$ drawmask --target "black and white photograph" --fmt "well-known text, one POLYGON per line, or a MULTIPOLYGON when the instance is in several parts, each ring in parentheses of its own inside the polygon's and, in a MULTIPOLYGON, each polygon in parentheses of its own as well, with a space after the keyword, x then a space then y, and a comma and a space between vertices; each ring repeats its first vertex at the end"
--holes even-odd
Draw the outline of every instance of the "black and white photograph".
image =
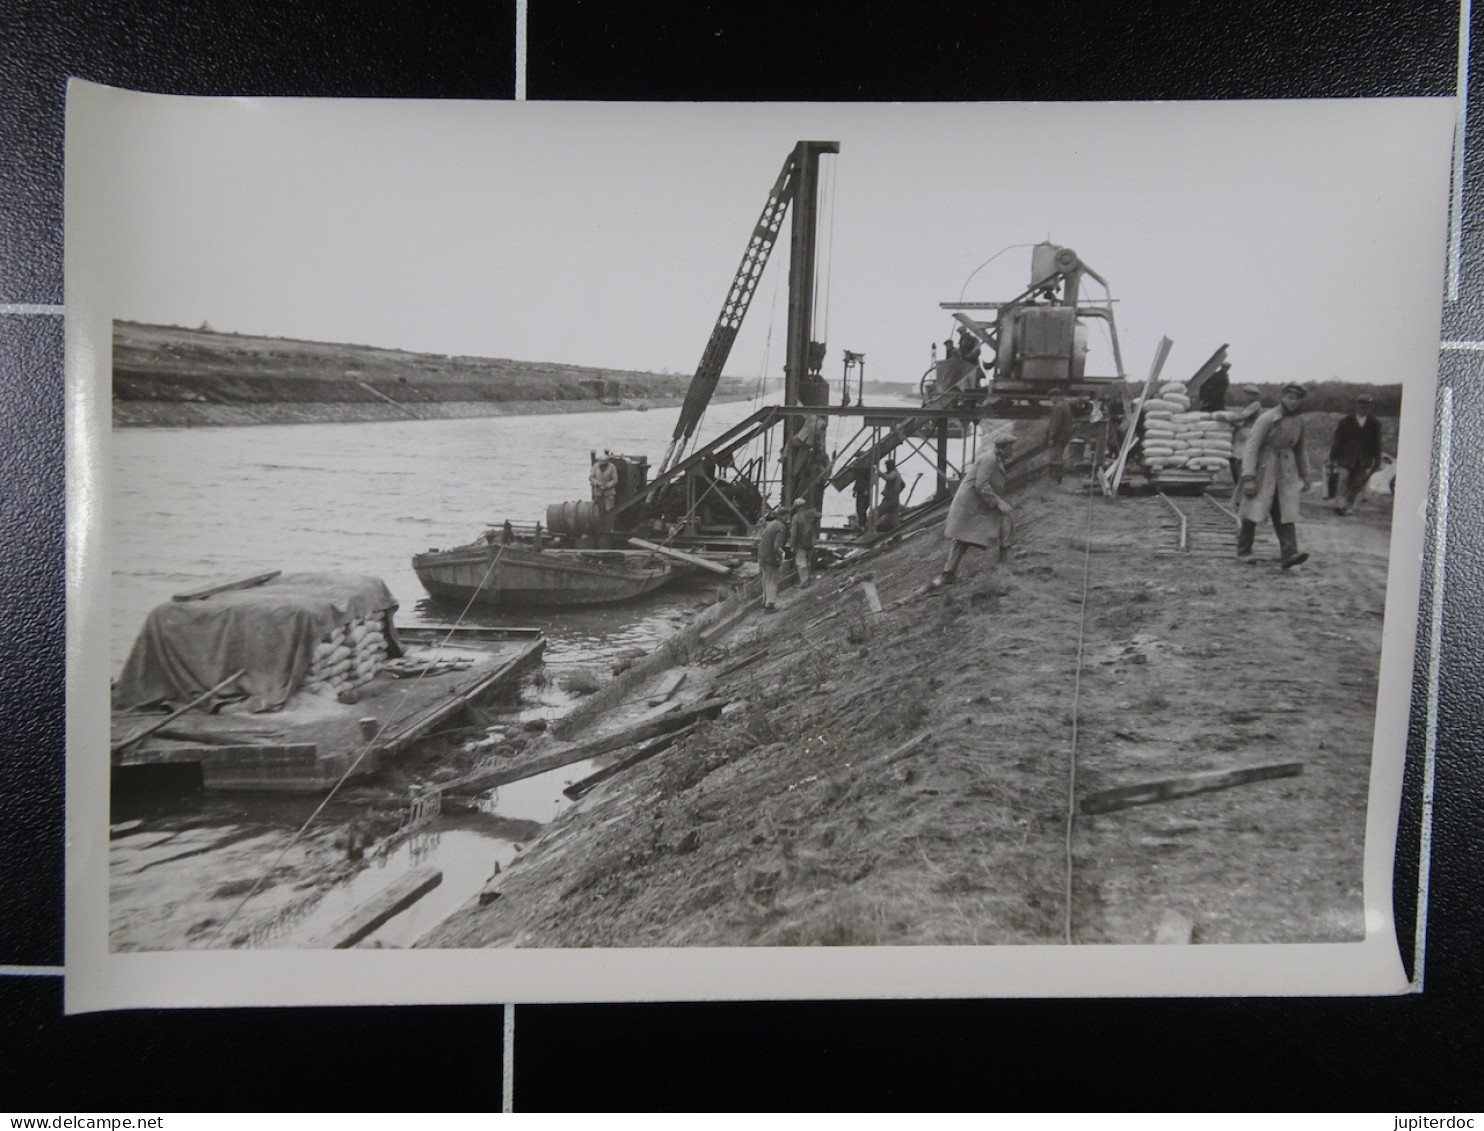
POLYGON ((1453 108, 1443 100, 1084 104, 504 104, 164 98, 74 83, 68 105, 68 1008, 169 1005, 800 997, 1387 993, 1406 988, 1391 911, 1394 851, 1412 681, 1443 286, 1453 108))

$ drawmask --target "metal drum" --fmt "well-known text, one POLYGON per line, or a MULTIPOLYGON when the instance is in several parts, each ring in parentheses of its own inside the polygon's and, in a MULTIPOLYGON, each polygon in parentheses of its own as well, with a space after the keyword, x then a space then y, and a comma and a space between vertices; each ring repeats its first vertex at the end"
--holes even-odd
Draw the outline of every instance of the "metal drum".
POLYGON ((593 535, 600 532, 601 524, 598 508, 591 500, 582 500, 548 505, 546 513, 546 527, 551 533, 575 536, 593 535))

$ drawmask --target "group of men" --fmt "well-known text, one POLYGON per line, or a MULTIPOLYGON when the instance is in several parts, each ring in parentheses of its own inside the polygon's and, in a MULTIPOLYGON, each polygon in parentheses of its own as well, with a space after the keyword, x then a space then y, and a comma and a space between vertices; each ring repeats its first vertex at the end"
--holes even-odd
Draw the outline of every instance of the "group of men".
MULTIPOLYGON (((1297 530, 1301 494, 1312 489, 1301 408, 1307 389, 1292 382, 1283 387, 1278 405, 1264 409, 1257 386, 1243 386, 1248 400, 1235 416, 1231 468, 1240 523, 1237 536, 1237 558, 1251 560, 1258 523, 1271 520, 1279 543, 1281 569, 1288 570, 1308 560, 1309 554, 1299 549, 1297 530)), ((935 586, 955 583, 959 565, 969 548, 995 545, 1003 562, 1014 539, 1013 509, 1005 497, 1005 462, 1015 441, 1013 429, 1005 427, 988 437, 954 495, 944 530, 952 546, 935 586)), ((802 587, 810 584, 810 560, 819 522, 819 511, 807 496, 801 494, 790 507, 768 511, 759 544, 765 611, 775 610, 779 577, 787 552, 792 552, 802 587)), ((1370 477, 1383 466, 1380 422, 1371 415, 1372 396, 1363 393, 1356 398, 1353 412, 1338 422, 1327 462, 1345 477, 1344 496, 1332 487, 1338 514, 1350 514, 1370 477)), ((1064 452, 1072 433, 1073 414, 1063 395, 1053 396, 1047 436, 1052 480, 1062 479, 1064 452)), ((903 483, 893 460, 886 461, 882 502, 877 512, 878 529, 889 529, 897 523, 903 483)), ((866 529, 874 476, 869 465, 859 467, 855 481, 856 513, 862 529, 866 529)), ((1224 402, 1229 378, 1224 366, 1218 374, 1224 402)))
POLYGON ((763 590, 763 611, 775 612, 780 579, 785 558, 791 551, 801 588, 808 588, 811 583, 812 552, 819 529, 820 514, 804 496, 795 499, 791 508, 773 508, 766 513, 758 544, 758 551, 763 590))

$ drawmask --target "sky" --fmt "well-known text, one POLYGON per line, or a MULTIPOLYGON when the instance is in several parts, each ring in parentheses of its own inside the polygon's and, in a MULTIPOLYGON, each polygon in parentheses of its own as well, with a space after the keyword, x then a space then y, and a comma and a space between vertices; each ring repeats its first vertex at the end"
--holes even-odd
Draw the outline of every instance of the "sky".
MULTIPOLYGON (((1419 340, 1438 341, 1453 105, 1441 100, 1091 104, 808 104, 493 103, 171 98, 86 88, 69 109, 69 281, 116 318, 304 339, 614 368, 693 373, 773 179, 798 138, 838 140, 841 154, 824 158, 819 306, 830 378, 839 379, 843 349, 865 353, 867 379, 916 382, 951 323, 941 301, 1010 299, 1028 283, 1031 244, 1046 239, 1072 248, 1111 285, 1126 372, 1142 378, 1163 335, 1175 343, 1165 373, 1186 378, 1219 346, 1229 343, 1234 383, 1334 379, 1381 383, 1418 376, 1419 340), (76 223, 74 182, 90 184, 88 216, 76 223)), ((785 346, 787 240, 780 240, 725 370, 741 377, 781 374, 785 346)), ((1090 371, 1112 373, 1112 359, 1096 326, 1090 371)))

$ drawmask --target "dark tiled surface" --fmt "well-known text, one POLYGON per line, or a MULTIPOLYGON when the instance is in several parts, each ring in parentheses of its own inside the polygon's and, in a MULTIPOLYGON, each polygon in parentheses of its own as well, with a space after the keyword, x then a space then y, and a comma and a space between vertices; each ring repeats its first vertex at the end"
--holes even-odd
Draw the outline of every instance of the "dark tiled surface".
POLYGON ((6 550, 0 557, 0 850, 4 879, 0 886, 0 963, 58 964, 61 960, 64 616, 64 540, 62 322, 61 317, 0 317, 0 543, 6 550))
POLYGON ((744 5, 610 4, 595 0, 542 0, 531 5, 529 91, 531 98, 757 100, 1080 100, 1387 96, 1453 93, 1458 8, 1443 4, 1254 3, 1249 0, 1113 0, 1107 3, 985 4, 966 0, 898 6, 911 13, 882 20, 856 5, 765 0, 744 5))
POLYGON ((147 1115, 165 1111, 499 1111, 502 1103, 502 1009, 498 1007, 168 1011, 156 1010, 62 1017, 61 981, 47 978, 7 978, 0 981, 0 1092, 7 1111, 47 1113, 111 1112, 147 1115))

